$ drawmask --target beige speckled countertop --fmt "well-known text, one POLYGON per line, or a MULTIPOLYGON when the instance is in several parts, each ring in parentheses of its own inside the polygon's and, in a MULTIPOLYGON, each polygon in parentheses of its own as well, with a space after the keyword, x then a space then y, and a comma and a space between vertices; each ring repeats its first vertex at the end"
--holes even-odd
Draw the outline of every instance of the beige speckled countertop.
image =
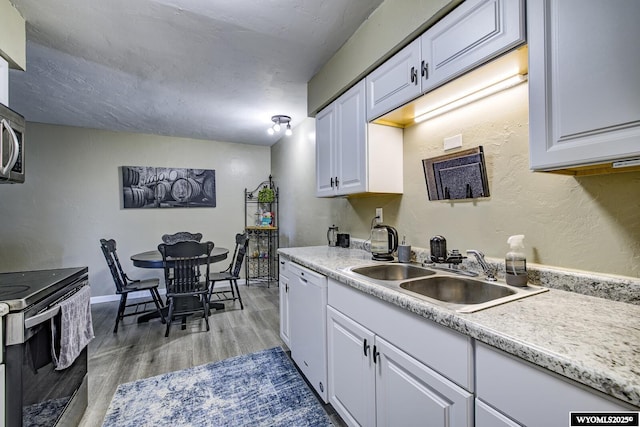
POLYGON ((551 289, 547 292, 473 313, 458 313, 421 299, 344 274, 341 269, 355 265, 373 263, 370 253, 363 250, 321 246, 314 247, 282 248, 277 252, 293 261, 334 279, 393 304, 400 306, 425 318, 450 328, 542 367, 639 407, 640 403, 640 306, 556 289, 551 289))

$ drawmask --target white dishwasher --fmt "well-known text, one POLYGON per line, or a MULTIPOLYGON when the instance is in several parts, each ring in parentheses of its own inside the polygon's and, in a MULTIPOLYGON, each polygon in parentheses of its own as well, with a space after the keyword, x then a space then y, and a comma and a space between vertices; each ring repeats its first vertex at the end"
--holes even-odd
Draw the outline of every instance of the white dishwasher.
POLYGON ((290 346, 292 358, 312 386, 325 403, 328 403, 327 390, 327 360, 326 341, 327 331, 326 317, 327 295, 327 278, 300 265, 291 262, 289 272, 289 300, 290 346))

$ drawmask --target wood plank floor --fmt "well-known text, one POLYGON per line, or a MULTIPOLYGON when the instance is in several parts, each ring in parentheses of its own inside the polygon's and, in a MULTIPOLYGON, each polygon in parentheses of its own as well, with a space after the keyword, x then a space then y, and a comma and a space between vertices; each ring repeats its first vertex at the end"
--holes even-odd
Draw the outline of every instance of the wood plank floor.
MULTIPOLYGON (((87 427, 101 426, 104 416, 115 391, 119 384, 199 365, 278 346, 288 349, 279 336, 279 299, 277 286, 240 286, 245 310, 240 309, 239 303, 226 302, 225 310, 213 311, 209 318, 210 332, 206 332, 204 320, 189 318, 186 330, 181 330, 179 323, 172 325, 169 337, 164 338, 165 326, 158 319, 137 325, 135 316, 126 318, 116 334, 112 333, 118 304, 114 302, 93 305, 92 310, 95 338, 89 345, 89 404, 80 426, 87 427)), ((334 425, 345 425, 330 405, 324 406, 334 425)))

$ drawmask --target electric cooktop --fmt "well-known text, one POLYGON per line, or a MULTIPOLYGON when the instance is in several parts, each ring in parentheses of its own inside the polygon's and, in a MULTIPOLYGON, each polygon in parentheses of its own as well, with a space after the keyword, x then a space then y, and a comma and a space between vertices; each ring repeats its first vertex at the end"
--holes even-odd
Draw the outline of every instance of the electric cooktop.
POLYGON ((19 311, 46 298, 61 289, 75 282, 82 277, 87 275, 88 267, 78 267, 76 268, 68 268, 19 272, 0 273, 0 301, 9 305, 10 311, 19 311))

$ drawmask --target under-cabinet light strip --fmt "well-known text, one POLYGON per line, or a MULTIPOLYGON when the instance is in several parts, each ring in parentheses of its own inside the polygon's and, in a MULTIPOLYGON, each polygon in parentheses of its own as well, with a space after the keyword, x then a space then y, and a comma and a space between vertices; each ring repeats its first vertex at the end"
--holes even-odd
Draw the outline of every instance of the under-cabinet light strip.
POLYGON ((501 91, 515 86, 526 81, 527 79, 527 75, 517 74, 501 81, 463 96, 455 100, 433 109, 416 117, 414 120, 417 123, 427 120, 476 101, 501 91))

